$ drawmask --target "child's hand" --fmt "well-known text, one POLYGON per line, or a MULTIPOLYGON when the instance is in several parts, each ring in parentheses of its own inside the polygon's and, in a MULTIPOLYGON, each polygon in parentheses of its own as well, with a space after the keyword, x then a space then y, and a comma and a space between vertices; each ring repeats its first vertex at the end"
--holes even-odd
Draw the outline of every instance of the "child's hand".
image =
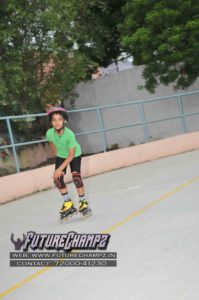
POLYGON ((54 173, 52 178, 55 180, 59 178, 61 177, 59 176, 64 176, 64 172, 58 168, 59 169, 56 169, 54 173))

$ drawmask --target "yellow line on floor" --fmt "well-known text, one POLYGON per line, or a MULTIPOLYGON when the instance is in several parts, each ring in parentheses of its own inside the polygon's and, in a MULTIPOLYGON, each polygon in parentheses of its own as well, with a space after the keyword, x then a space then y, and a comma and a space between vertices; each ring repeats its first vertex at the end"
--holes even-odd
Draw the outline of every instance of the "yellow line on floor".
MULTIPOLYGON (((149 208, 157 204, 171 195, 181 190, 192 183, 193 182, 199 180, 199 176, 193 178, 181 185, 177 188, 166 193, 156 200, 152 202, 140 209, 136 211, 127 217, 110 227, 106 230, 101 233, 109 233, 113 231, 117 228, 123 225, 129 221, 133 218, 141 214, 149 208)), ((18 283, 14 285, 5 291, 0 294, 0 298, 2 298, 4 297, 15 290, 19 288, 25 284, 29 282, 33 279, 44 273, 53 267, 45 267, 40 270, 34 273, 18 283)), ((80 250, 74 250, 70 252, 77 252, 80 250)))
POLYGON ((155 205, 165 199, 169 196, 179 191, 189 185, 193 182, 199 180, 199 177, 194 177, 185 183, 181 185, 177 188, 173 190, 166 193, 156 200, 152 202, 151 202, 142 208, 137 211, 136 211, 130 215, 119 222, 110 227, 105 231, 102 232, 104 233, 109 233, 114 230, 118 227, 122 226, 124 224, 130 220, 134 217, 139 215, 149 208, 155 205))

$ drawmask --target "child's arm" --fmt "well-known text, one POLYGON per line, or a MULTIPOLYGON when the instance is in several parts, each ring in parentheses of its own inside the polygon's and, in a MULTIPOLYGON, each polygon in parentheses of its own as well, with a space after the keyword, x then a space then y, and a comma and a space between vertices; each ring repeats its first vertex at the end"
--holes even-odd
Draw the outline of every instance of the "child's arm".
POLYGON ((49 142, 50 147, 54 155, 57 156, 57 151, 55 145, 51 142, 49 142))
POLYGON ((73 160, 75 153, 75 147, 73 148, 69 148, 69 152, 68 156, 59 167, 59 170, 63 171, 64 168, 73 160))
POLYGON ((55 145, 52 143, 50 138, 49 137, 49 129, 46 133, 46 139, 50 146, 50 148, 52 152, 56 157, 57 155, 57 151, 55 145))
POLYGON ((53 178, 54 180, 58 178, 62 175, 63 171, 63 170, 73 159, 75 152, 75 147, 73 148, 69 148, 69 154, 68 156, 63 162, 55 171, 53 175, 53 178))

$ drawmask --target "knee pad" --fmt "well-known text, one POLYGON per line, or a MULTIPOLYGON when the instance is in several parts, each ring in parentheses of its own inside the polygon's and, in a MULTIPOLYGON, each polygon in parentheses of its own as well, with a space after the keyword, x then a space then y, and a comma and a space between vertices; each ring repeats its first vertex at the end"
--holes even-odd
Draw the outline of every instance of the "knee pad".
POLYGON ((58 178, 55 180, 54 181, 55 186, 59 189, 67 187, 66 186, 64 182, 63 177, 64 176, 60 176, 60 178, 58 178))
POLYGON ((72 172, 73 181, 76 187, 79 188, 83 186, 82 177, 81 179, 81 174, 77 172, 72 172))

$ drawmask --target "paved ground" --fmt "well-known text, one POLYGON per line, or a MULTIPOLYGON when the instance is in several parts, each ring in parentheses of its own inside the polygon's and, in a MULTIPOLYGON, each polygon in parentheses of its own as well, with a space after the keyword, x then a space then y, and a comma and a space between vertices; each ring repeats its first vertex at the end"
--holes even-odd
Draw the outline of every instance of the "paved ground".
MULTIPOLYGON (((145 163, 84 179, 87 197, 94 212, 93 216, 83 222, 78 215, 63 225, 57 222, 58 212, 62 203, 59 193, 55 188, 35 194, 13 202, 0 206, 0 239, 1 243, 0 270, 0 289, 2 293, 0 298, 19 300, 45 299, 49 300, 60 299, 80 300, 84 299, 89 300, 99 299, 108 300, 132 299, 137 300, 199 300, 199 170, 199 150, 197 150, 145 163), (9 267, 9 252, 14 250, 10 238, 11 232, 20 237, 30 229, 38 233, 65 233, 72 230, 81 233, 96 233, 109 232, 111 237, 107 251, 117 251, 118 257, 117 267, 96 268, 74 267, 58 267, 46 269, 38 267, 26 268, 20 268, 9 267)), ((68 184, 70 192, 77 204, 78 199, 73 184, 68 184)))

